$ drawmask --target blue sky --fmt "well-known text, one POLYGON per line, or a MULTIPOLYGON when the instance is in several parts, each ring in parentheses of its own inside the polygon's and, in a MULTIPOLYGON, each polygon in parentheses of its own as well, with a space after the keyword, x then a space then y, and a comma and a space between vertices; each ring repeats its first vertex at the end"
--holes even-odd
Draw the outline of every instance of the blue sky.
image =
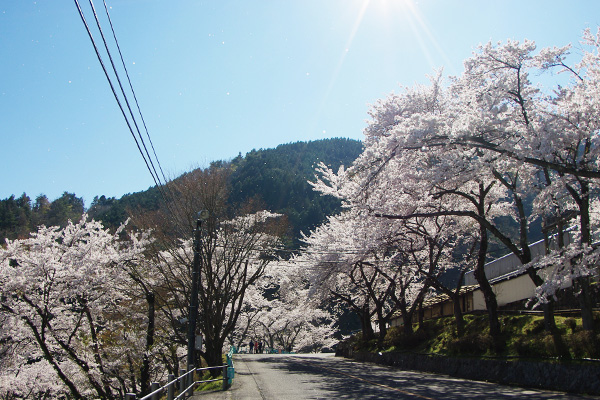
MULTIPOLYGON (((275 147, 279 144, 336 137, 361 139, 369 105, 402 87, 422 82, 437 68, 443 67, 446 74, 460 74, 463 62, 482 42, 531 39, 540 47, 578 43, 584 28, 596 30, 600 23, 600 1, 446 0, 225 0, 203 1, 169 0, 106 0, 132 82, 161 165, 168 176, 176 176, 195 167, 204 167, 214 160, 229 159, 254 149, 275 147)), ((146 189, 154 184, 114 99, 73 1, 43 0, 5 0, 0 3, 0 131, 2 135, 0 189, 0 199, 25 192, 32 198, 44 192, 52 200, 67 191, 83 197, 88 206, 95 195, 117 196, 146 189)), ((94 2, 106 34, 110 31, 101 1, 94 2)), ((89 24, 94 20, 87 0, 79 0, 89 24)))

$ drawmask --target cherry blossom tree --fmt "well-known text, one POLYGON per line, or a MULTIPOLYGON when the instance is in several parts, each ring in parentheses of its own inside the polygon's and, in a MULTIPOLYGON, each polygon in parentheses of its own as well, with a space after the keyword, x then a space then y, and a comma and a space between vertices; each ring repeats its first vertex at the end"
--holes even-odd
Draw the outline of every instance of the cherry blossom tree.
POLYGON ((129 380, 121 382, 123 387, 129 387, 128 391, 138 393, 142 395, 149 393, 151 388, 151 382, 156 381, 165 376, 165 372, 171 374, 177 374, 179 370, 179 346, 173 339, 172 323, 173 319, 169 306, 166 302, 169 296, 165 291, 164 277, 156 267, 159 263, 151 251, 147 250, 144 258, 134 262, 129 262, 124 265, 124 272, 127 278, 117 289, 128 298, 128 307, 119 310, 120 314, 114 316, 115 320, 122 322, 120 330, 125 333, 127 342, 122 349, 115 349, 120 353, 126 353, 127 365, 122 367, 122 376, 130 376, 129 380), (133 371, 139 371, 139 377, 131 373, 133 371))
POLYGON ((304 263, 298 262, 281 261, 270 266, 270 281, 277 290, 262 298, 266 301, 257 316, 253 332, 255 338, 259 340, 265 340, 272 349, 307 351, 317 351, 324 347, 330 347, 336 342, 334 338, 333 317, 325 304, 321 303, 317 297, 311 295, 311 288, 307 270, 304 263))
MULTIPOLYGON (((173 362, 180 363, 181 350, 187 346, 187 324, 190 319, 190 306, 192 299, 192 288, 194 251, 191 236, 196 224, 198 212, 202 210, 208 211, 209 219, 202 222, 199 245, 199 303, 196 328, 203 334, 203 349, 195 354, 203 357, 210 366, 221 365, 223 346, 227 340, 240 341, 239 326, 251 324, 253 316, 248 306, 249 295, 257 299, 258 289, 254 286, 260 282, 269 264, 277 259, 275 251, 280 245, 279 238, 286 229, 281 216, 264 210, 255 200, 234 209, 227 202, 230 193, 229 180, 230 171, 226 165, 215 165, 205 169, 197 169, 167 184, 171 200, 167 206, 153 215, 146 215, 136 220, 140 225, 154 229, 157 239, 154 251, 156 259, 155 267, 160 277, 161 312, 171 323, 171 334, 174 345, 170 358, 173 362)), ((198 363, 201 358, 195 357, 198 363)))
MULTIPOLYGON (((484 275, 483 266, 488 255, 488 236, 489 232, 526 265, 524 269, 541 292, 558 286, 540 275, 529 250, 529 224, 537 218, 548 216, 548 209, 556 209, 556 199, 568 196, 579 215, 579 250, 569 253, 573 258, 565 269, 580 287, 583 317, 587 328, 591 322, 588 278, 595 258, 591 240, 589 210, 598 174, 597 117, 598 37, 586 32, 584 40, 593 50, 585 52, 581 62, 572 68, 566 64, 569 47, 542 50, 535 55, 535 44, 530 41, 481 46, 477 53, 465 62, 465 73, 444 86, 439 75, 432 79, 430 86, 415 86, 378 102, 370 112, 372 120, 365 131, 365 151, 349 169, 335 173, 321 165, 315 188, 325 194, 331 194, 343 199, 349 207, 361 209, 380 217, 407 220, 413 218, 441 215, 472 218, 479 224, 479 252, 475 275, 485 296, 493 336, 499 335, 495 297, 484 275), (553 68, 561 68, 576 77, 568 87, 558 87, 554 95, 533 83, 530 76, 553 68), (516 238, 496 222, 501 216, 511 216, 518 226, 516 238), (530 213, 523 207, 524 199, 537 196, 537 207, 530 213)), ((552 313, 547 312, 547 320, 553 325, 552 313)))
MULTIPOLYGON (((427 288, 431 287, 436 291, 446 294, 453 302, 453 309, 458 337, 462 336, 464 332, 464 322, 460 299, 462 284, 465 273, 473 269, 473 251, 479 241, 477 237, 468 236, 468 232, 473 230, 472 224, 463 227, 461 223, 470 221, 444 216, 439 217, 417 218, 405 223, 407 243, 406 250, 408 261, 417 271, 417 275, 424 277, 427 283, 427 288), (452 282, 448 283, 447 272, 456 271, 457 278, 452 282)), ((401 306, 404 321, 412 321, 415 308, 411 307, 410 312, 401 306)), ((414 305, 421 304, 428 292, 424 290, 419 293, 414 305)), ((407 327, 413 324, 405 324, 405 332, 411 332, 407 327)))
POLYGON ((42 226, 27 239, 8 241, 0 251, 0 303, 3 322, 3 342, 15 344, 9 357, 2 360, 9 365, 2 370, 2 381, 14 382, 21 380, 32 384, 28 391, 22 384, 5 389, 21 396, 31 394, 35 396, 42 394, 52 396, 68 393, 73 398, 101 397, 107 399, 120 398, 121 388, 116 377, 124 361, 113 348, 123 346, 122 323, 114 318, 130 299, 117 289, 125 279, 124 265, 139 260, 148 242, 147 234, 130 234, 127 240, 121 239, 123 228, 112 234, 95 221, 87 221, 85 216, 77 223, 70 223, 64 228, 42 226))
POLYGON ((448 103, 452 97, 443 89, 439 74, 428 87, 420 86, 409 89, 402 95, 391 95, 388 99, 378 102, 371 112, 373 120, 365 131, 365 151, 347 171, 341 169, 337 174, 323 166, 317 171, 321 174, 314 185, 317 190, 343 198, 349 206, 365 210, 376 217, 397 220, 443 216, 473 218, 479 225, 479 252, 474 274, 484 294, 490 319, 490 329, 493 336, 498 337, 500 333, 495 295, 483 271, 487 255, 488 241, 488 230, 494 228, 491 221, 498 216, 507 215, 506 190, 501 185, 497 185, 488 165, 488 159, 475 149, 464 149, 451 143, 443 142, 437 139, 450 129, 455 118, 448 103))
POLYGON ((356 313, 360 319, 364 339, 369 340, 375 336, 371 320, 376 320, 379 332, 379 341, 383 342, 389 321, 398 307, 401 298, 412 304, 414 292, 405 290, 399 283, 403 273, 409 281, 416 277, 407 271, 409 267, 402 264, 398 249, 398 222, 374 217, 358 210, 350 210, 338 216, 330 217, 327 223, 317 228, 303 239, 307 246, 296 261, 312 265, 311 282, 313 292, 324 298, 332 298, 344 304, 356 313))
POLYGON ((239 350, 249 341, 256 338, 260 323, 259 318, 262 312, 272 307, 271 301, 277 290, 277 282, 273 280, 270 272, 276 270, 279 263, 276 261, 268 264, 266 273, 252 285, 248 286, 244 299, 244 303, 241 309, 235 329, 231 332, 228 338, 229 344, 235 347, 239 350))
MULTIPOLYGON (((275 251, 279 245, 280 225, 277 220, 280 215, 264 211, 244 215, 220 222, 212 213, 202 234, 199 288, 199 311, 198 324, 204 338, 204 349, 199 352, 209 365, 221 365, 222 350, 227 339, 234 331, 245 304, 246 293, 264 274, 269 263, 275 259, 275 251)), ((166 274, 171 286, 180 281, 182 286, 169 292, 173 306, 180 311, 173 313, 180 317, 186 317, 190 288, 191 266, 193 261, 193 250, 191 240, 181 241, 180 246, 162 252, 160 256, 162 263, 160 270, 166 274)))
MULTIPOLYGON (((499 46, 485 45, 480 52, 467 62, 462 84, 470 95, 467 101, 471 110, 494 109, 493 113, 463 113, 463 124, 454 133, 453 140, 497 155, 499 159, 512 164, 526 164, 536 167, 543 175, 544 187, 537 200, 537 212, 547 220, 563 218, 565 210, 576 209, 578 214, 579 236, 568 251, 574 258, 566 264, 555 264, 559 269, 572 271, 571 278, 579 288, 583 321, 585 329, 591 329, 593 322, 591 311, 592 299, 588 280, 591 272, 587 266, 594 262, 590 225, 590 203, 599 177, 598 160, 598 51, 598 38, 588 30, 584 35, 584 52, 581 61, 573 66, 568 65, 570 46, 543 49, 536 55, 534 43, 526 41, 522 44, 510 41, 499 46), (571 75, 572 79, 567 85, 556 85, 553 93, 530 83, 530 76, 557 69, 571 75), (558 204, 565 195, 569 196, 572 206, 566 205, 566 209, 558 204)), ((536 264, 532 263, 525 269, 541 292, 558 285, 551 282, 545 282, 535 272, 536 264)), ((532 260, 527 246, 521 243, 522 252, 519 257, 525 266, 532 260)), ((520 252, 511 249, 518 257, 520 252)))

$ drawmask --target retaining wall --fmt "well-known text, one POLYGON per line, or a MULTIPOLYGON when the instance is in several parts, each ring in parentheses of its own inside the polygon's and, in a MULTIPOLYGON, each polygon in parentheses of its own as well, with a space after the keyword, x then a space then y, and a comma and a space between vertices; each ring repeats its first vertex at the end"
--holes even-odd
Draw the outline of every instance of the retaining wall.
POLYGON ((600 395, 600 363, 594 363, 589 365, 572 363, 561 363, 484 359, 456 358, 441 356, 404 353, 382 353, 384 354, 359 352, 352 354, 344 354, 356 360, 388 365, 403 369, 439 373, 457 377, 475 380, 488 381, 517 386, 585 394, 600 395))

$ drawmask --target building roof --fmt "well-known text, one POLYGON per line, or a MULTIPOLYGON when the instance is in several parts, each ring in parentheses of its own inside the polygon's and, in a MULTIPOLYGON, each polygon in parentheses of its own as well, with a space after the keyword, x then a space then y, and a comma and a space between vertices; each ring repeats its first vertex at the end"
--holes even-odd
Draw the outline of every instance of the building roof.
MULTIPOLYGON (((427 297, 423 302, 423 307, 427 307, 444 302, 450 300, 450 298, 447 294, 443 293, 427 297)), ((475 291, 480 285, 468 285, 466 286, 462 286, 459 291, 459 295, 463 295, 475 291)))
MULTIPOLYGON (((423 307, 428 307, 445 302, 450 300, 450 298, 447 294, 441 293, 443 294, 438 294, 432 295, 424 299, 423 303, 423 307)), ((460 288, 459 295, 463 295, 474 291, 479 288, 479 285, 470 285, 466 286, 463 286, 460 288)), ((400 311, 396 311, 391 319, 401 317, 400 311)))

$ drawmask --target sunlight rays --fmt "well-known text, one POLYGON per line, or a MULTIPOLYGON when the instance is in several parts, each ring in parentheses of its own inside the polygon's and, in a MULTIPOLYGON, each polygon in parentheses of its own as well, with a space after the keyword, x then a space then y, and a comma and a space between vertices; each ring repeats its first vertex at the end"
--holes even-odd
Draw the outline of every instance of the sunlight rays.
POLYGON ((420 10, 426 6, 420 7, 418 2, 414 0, 365 0, 365 4, 370 5, 377 17, 384 21, 389 34, 396 30, 394 26, 399 25, 408 27, 409 32, 408 37, 404 37, 404 43, 414 41, 418 44, 420 51, 426 59, 431 71, 440 67, 451 68, 452 64, 451 60, 440 45, 429 24, 420 10))
MULTIPOLYGON (((400 7, 405 20, 408 22, 413 35, 418 41, 421 51, 425 56, 431 69, 436 69, 441 67, 452 68, 452 62, 439 43, 437 39, 432 32, 428 24, 413 0, 402 0, 397 3, 400 7), (437 64, 434 57, 435 53, 442 59, 443 63, 442 65, 437 64)), ((386 4, 390 2, 384 1, 386 4)))
MULTIPOLYGON (((396 61, 402 57, 402 53, 406 52, 406 57, 412 57, 410 48, 415 47, 417 56, 425 59, 429 69, 422 71, 424 75, 430 74, 442 67, 451 73, 456 74, 449 57, 445 52, 421 11, 419 4, 413 0, 359 0, 351 3, 355 10, 355 16, 351 19, 352 23, 348 35, 341 52, 322 95, 314 120, 313 127, 317 124, 332 94, 356 39, 365 35, 371 40, 374 46, 388 43, 390 47, 389 58, 380 60, 381 67, 392 68, 397 64, 398 72, 398 81, 401 81, 402 66, 396 61)), ((377 70, 368 72, 377 74, 377 70)), ((391 92, 395 87, 389 87, 391 92)), ((406 62, 411 59, 405 58, 406 62)))
POLYGON ((323 96, 318 111, 319 116, 326 105, 325 104, 331 93, 334 87, 351 46, 361 24, 370 2, 370 0, 367 0, 363 2, 355 20, 349 36, 345 43, 345 45, 338 62, 333 72, 323 96))

